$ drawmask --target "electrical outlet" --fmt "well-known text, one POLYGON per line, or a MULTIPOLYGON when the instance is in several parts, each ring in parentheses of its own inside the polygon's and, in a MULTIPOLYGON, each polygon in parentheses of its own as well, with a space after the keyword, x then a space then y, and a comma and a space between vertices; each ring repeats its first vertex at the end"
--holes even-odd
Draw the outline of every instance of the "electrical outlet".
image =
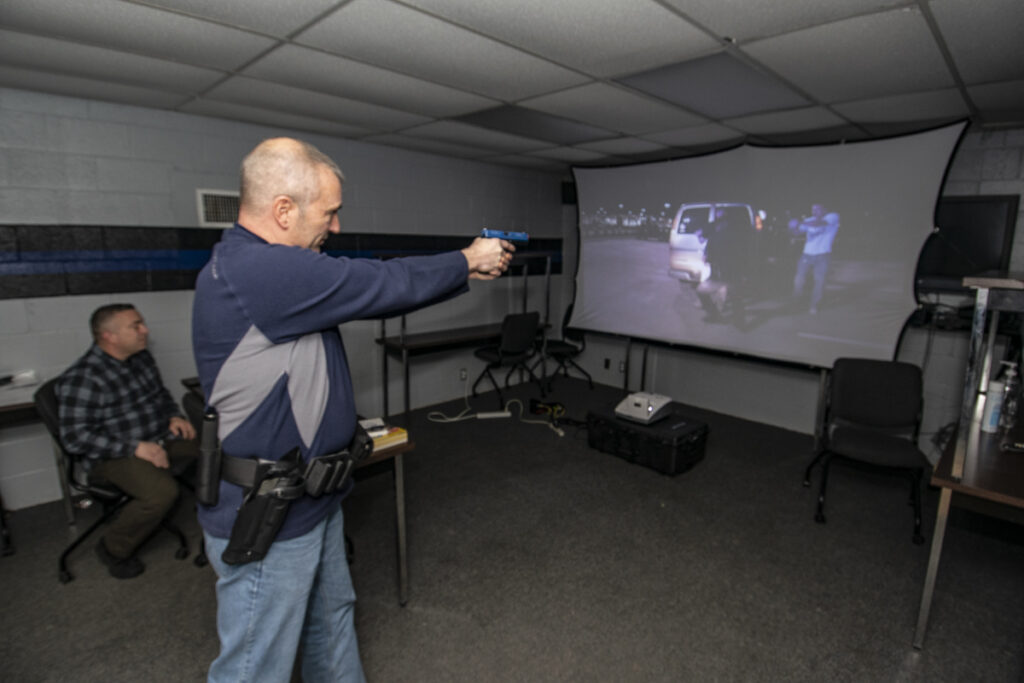
POLYGON ((619 373, 624 373, 625 371, 625 361, 620 361, 618 367, 619 373))
POLYGON ((459 372, 459 381, 463 381, 467 380, 467 376, 468 376, 466 368, 460 368, 458 372, 459 372))

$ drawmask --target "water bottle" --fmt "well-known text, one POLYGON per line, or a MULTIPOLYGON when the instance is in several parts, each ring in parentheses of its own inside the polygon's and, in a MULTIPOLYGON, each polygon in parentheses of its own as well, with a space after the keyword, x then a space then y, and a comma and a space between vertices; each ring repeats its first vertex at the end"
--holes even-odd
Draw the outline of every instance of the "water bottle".
POLYGON ((1020 397, 1016 363, 1005 361, 1001 361, 1006 366, 1003 393, 1003 398, 1000 411, 999 426, 1004 432, 1010 430, 1015 426, 1019 401, 1020 397))
POLYGON ((983 416, 981 424, 981 430, 987 433, 994 433, 998 431, 1001 411, 1001 405, 1004 395, 1004 384, 998 380, 993 380, 988 383, 987 391, 985 395, 985 403, 983 416))

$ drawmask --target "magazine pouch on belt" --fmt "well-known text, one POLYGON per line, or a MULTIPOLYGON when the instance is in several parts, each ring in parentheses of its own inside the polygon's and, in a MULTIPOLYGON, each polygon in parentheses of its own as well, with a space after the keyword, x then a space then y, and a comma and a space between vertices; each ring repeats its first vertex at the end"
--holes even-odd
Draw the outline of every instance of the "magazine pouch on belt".
POLYGON ((357 424, 355 433, 348 447, 339 452, 311 459, 306 467, 304 475, 306 494, 312 497, 338 492, 345 486, 356 464, 367 457, 372 453, 373 443, 366 430, 357 424))

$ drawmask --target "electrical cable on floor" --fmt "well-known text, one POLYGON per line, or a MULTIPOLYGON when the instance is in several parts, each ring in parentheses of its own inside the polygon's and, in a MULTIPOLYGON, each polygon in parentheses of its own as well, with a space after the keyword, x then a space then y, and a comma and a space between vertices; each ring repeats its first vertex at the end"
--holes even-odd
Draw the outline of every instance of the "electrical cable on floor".
POLYGON ((560 437, 564 437, 564 431, 555 424, 554 420, 542 420, 526 419, 523 417, 524 413, 524 407, 522 403, 519 399, 512 399, 506 403, 506 410, 511 412, 510 408, 513 404, 517 404, 519 409, 518 418, 520 422, 528 424, 535 424, 544 425, 550 428, 560 437))
POLYGON ((455 416, 448 416, 440 411, 433 411, 427 414, 427 419, 432 422, 447 423, 458 422, 475 418, 476 414, 471 412, 472 408, 469 404, 469 381, 467 376, 464 382, 464 395, 465 409, 455 416))
MULTIPOLYGON (((432 411, 426 416, 429 421, 437 423, 453 423, 477 418, 478 414, 473 412, 469 402, 469 383, 467 378, 465 384, 464 399, 465 407, 458 415, 450 416, 440 411, 432 411)), ((512 399, 505 404, 505 411, 511 415, 510 407, 515 403, 518 407, 518 420, 523 423, 545 425, 561 437, 566 433, 556 424, 554 416, 550 420, 533 420, 524 418, 524 405, 519 399, 512 399)))

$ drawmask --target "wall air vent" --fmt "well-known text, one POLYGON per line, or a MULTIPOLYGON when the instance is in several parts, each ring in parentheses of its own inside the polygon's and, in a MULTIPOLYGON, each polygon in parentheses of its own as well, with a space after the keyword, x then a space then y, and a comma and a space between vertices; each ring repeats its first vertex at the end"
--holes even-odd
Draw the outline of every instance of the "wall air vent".
POLYGON ((238 216, 239 204, 239 193, 235 191, 202 189, 197 189, 196 193, 199 224, 200 227, 212 227, 227 228, 232 227, 238 216))

